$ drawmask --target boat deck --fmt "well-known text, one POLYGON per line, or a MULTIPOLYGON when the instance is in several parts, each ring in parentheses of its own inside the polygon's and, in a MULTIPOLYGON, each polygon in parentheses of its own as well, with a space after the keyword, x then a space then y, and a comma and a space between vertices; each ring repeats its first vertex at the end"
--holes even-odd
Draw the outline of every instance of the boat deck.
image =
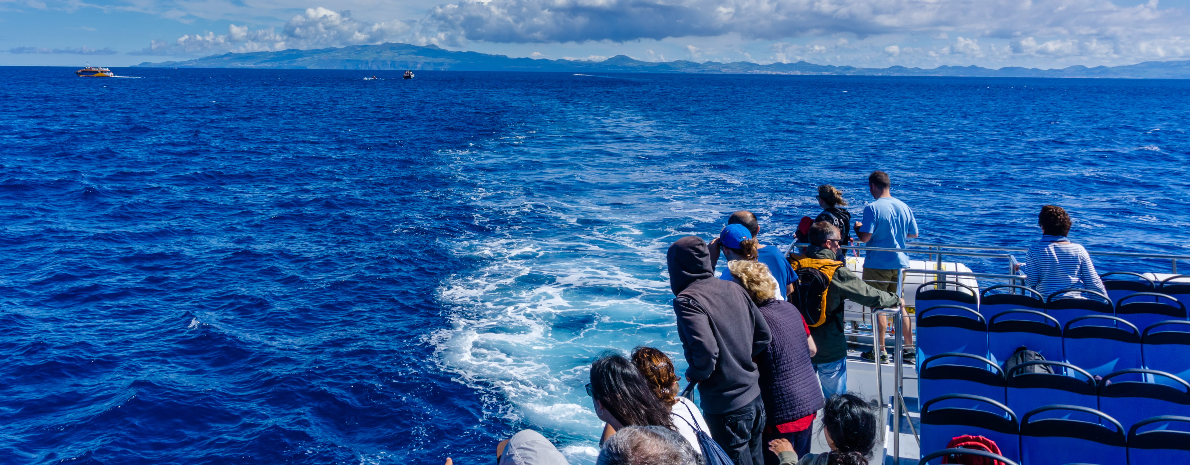
MULTIPOLYGON (((893 420, 893 409, 888 409, 884 419, 884 446, 887 450, 885 465, 904 465, 917 464, 921 456, 918 445, 907 421, 902 419, 900 438, 900 461, 893 461, 893 437, 890 433, 893 420)), ((868 398, 875 398, 879 396, 876 377, 876 367, 874 363, 860 359, 858 351, 851 350, 848 357, 848 390, 868 398)), ((913 426, 920 432, 920 425, 918 412, 917 373, 912 365, 904 365, 904 397, 913 426)), ((894 375, 892 365, 885 365, 882 369, 885 394, 883 397, 886 404, 891 405, 891 397, 894 375)), ((812 453, 821 453, 829 450, 822 434, 814 434, 815 440, 812 449, 812 453)), ((821 428, 820 416, 812 427, 818 432, 821 428)), ((880 457, 884 451, 878 447, 874 452, 874 457, 880 457)))

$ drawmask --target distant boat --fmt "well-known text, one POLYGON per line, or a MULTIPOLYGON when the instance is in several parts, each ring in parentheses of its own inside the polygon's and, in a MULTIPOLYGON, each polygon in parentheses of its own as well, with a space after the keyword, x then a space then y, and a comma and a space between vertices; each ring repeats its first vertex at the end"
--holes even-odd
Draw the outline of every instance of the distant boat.
POLYGON ((87 66, 84 68, 76 71, 76 75, 80 77, 114 77, 114 73, 111 72, 110 69, 99 67, 87 66))
POLYGON ((383 78, 378 78, 377 76, 373 76, 371 77, 365 77, 364 79, 365 81, 378 80, 383 80, 383 78))
POLYGON ((411 79, 414 77, 414 73, 410 70, 408 70, 404 73, 403 78, 406 79, 411 79))

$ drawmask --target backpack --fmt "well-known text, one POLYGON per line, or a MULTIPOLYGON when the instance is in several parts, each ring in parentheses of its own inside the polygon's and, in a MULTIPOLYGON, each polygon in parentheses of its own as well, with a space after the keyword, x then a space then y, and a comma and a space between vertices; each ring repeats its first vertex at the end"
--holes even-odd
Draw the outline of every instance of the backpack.
MULTIPOLYGON (((720 445, 706 432, 696 422, 693 424, 682 417, 674 415, 690 426, 695 432, 704 460, 705 465, 735 465, 735 463, 720 445)), ((681 396, 693 401, 691 394, 693 386, 697 383, 692 383, 682 392, 681 396)), ((688 405, 683 403, 683 405, 688 411, 693 419, 694 416, 688 405)))
POLYGON ((794 290, 789 296, 790 300, 801 312, 806 324, 810 327, 818 327, 826 323, 828 310, 827 305, 829 287, 835 273, 844 263, 839 261, 810 258, 803 258, 790 262, 797 278, 794 290))
MULTIPOLYGON (((1001 455, 1000 450, 994 441, 982 436, 963 435, 954 438, 946 445, 946 449, 957 448, 976 450, 993 453, 997 455, 1001 455)), ((984 457, 969 455, 964 455, 952 454, 944 457, 941 463, 946 464, 981 465, 1006 465, 1004 462, 984 457)))
MULTIPOLYGON (((1002 368, 1006 376, 1013 367, 1025 363, 1035 361, 1045 361, 1046 359, 1039 353, 1032 350, 1028 350, 1025 346, 1021 346, 1005 361, 1002 368)), ((1022 369, 1020 373, 1033 373, 1054 374, 1053 369, 1048 365, 1031 365, 1022 369)))

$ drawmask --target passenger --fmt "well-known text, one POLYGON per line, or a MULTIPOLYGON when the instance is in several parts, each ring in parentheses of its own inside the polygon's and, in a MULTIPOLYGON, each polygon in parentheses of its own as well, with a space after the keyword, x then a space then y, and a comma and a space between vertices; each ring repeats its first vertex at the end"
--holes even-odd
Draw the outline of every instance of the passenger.
POLYGON ((738 285, 715 278, 710 255, 704 240, 689 235, 671 245, 667 253, 667 262, 678 331, 689 367, 686 373, 687 382, 698 382, 702 408, 712 437, 738 465, 763 464, 763 445, 761 441, 765 415, 758 383, 758 368, 753 359, 761 354, 770 342, 769 329, 758 309, 744 290, 738 285))
MULTIPOLYGON (((904 302, 895 295, 876 288, 861 280, 840 263, 834 271, 827 290, 825 316, 822 324, 809 328, 817 350, 812 360, 822 386, 824 396, 828 399, 847 390, 847 373, 846 369, 847 341, 843 331, 844 325, 844 300, 849 300, 863 306, 878 308, 893 307, 904 302)), ((808 258, 798 261, 799 266, 820 266, 823 261, 835 261, 840 252, 839 243, 841 235, 834 226, 826 222, 817 222, 810 228, 809 236, 808 258)))
MULTIPOLYGON (((842 195, 841 191, 830 185, 820 185, 818 189, 817 200, 823 211, 815 218, 814 222, 825 221, 835 226, 840 232, 840 246, 851 246, 851 239, 849 233, 851 222, 851 215, 849 211, 842 207, 848 204, 842 195)), ((840 260, 844 260, 846 250, 838 258, 840 260)))
MULTIPOLYGON (((797 279, 788 261, 777 247, 769 247, 759 243, 759 227, 758 222, 754 214, 748 211, 737 211, 728 218, 728 225, 743 225, 749 233, 748 239, 754 239, 756 251, 755 260, 765 264, 776 281, 778 288, 784 290, 776 293, 776 299, 785 300, 789 292, 793 291, 793 286, 797 279)), ((720 251, 718 245, 723 243, 722 233, 721 238, 713 240, 710 246, 713 264, 718 262, 720 251)), ((741 259, 740 254, 732 250, 733 254, 729 254, 728 260, 741 259), (730 256, 736 254, 736 259, 730 256)), ((726 280, 733 280, 730 272, 724 272, 720 278, 726 280)))
MULTIPOLYGON (((568 465, 567 461, 551 442, 539 433, 531 430, 522 430, 514 435, 511 439, 501 441, 497 446, 496 452, 498 465, 568 465)), ((445 465, 451 465, 452 461, 449 457, 445 465)))
POLYGON ((853 394, 847 393, 835 397, 826 402, 823 413, 822 428, 830 452, 821 454, 797 454, 790 443, 782 438, 769 443, 769 449, 780 457, 780 465, 867 465, 877 442, 877 411, 875 405, 853 394))
MULTIPOLYGON (((918 238, 919 231, 913 212, 906 204, 891 196, 891 185, 888 175, 881 171, 875 171, 869 177, 870 194, 876 199, 864 208, 862 222, 856 222, 855 227, 859 241, 864 242, 869 247, 905 249, 907 239, 918 238)), ((903 252, 868 251, 865 256, 863 279, 871 285, 886 292, 897 293, 897 284, 898 271, 910 267, 909 257, 903 252)), ((886 316, 880 314, 877 319, 876 345, 880 350, 881 362, 887 362, 889 358, 884 345, 888 324, 886 316)), ((904 335, 907 346, 913 346, 910 318, 902 306, 904 335)), ((915 350, 905 348, 902 356, 907 363, 914 363, 915 350)), ((875 361, 875 350, 862 354, 863 358, 870 361, 875 361)))
POLYGON ((619 430, 628 426, 658 426, 674 429, 670 406, 663 404, 650 387, 643 375, 631 361, 617 353, 598 358, 591 366, 590 381, 586 386, 587 394, 592 397, 594 410, 599 418, 606 423, 600 442, 602 444, 619 430))
POLYGON ((689 442, 696 452, 702 454, 696 431, 700 430, 710 432, 709 428, 699 408, 690 400, 679 396, 679 379, 676 373, 671 359, 665 354, 659 350, 651 347, 639 347, 634 350, 631 357, 632 361, 647 381, 650 387, 663 404, 670 406, 674 425, 677 431, 689 442))
POLYGON ((704 461, 680 434, 665 428, 653 426, 633 426, 625 429, 608 440, 602 447, 596 465, 703 465, 704 461))
POLYGON ((1038 222, 1043 231, 1042 238, 1028 249, 1024 268, 1027 274, 1026 279, 1027 286, 1036 290, 1048 299, 1051 294, 1063 289, 1074 288, 1093 290, 1106 294, 1104 286, 1086 250, 1080 245, 1070 242, 1067 237, 1073 221, 1062 207, 1047 205, 1041 208, 1038 222))
MULTIPOLYGON (((729 263, 731 273, 750 295, 759 308, 772 333, 772 342, 758 360, 760 372, 759 384, 767 415, 767 424, 764 435, 765 442, 779 438, 790 440, 799 456, 810 452, 815 414, 824 404, 824 397, 811 360, 816 350, 808 328, 798 309, 790 302, 773 299, 772 278, 762 262, 736 261, 729 263)), ((779 459, 773 454, 765 454, 765 464, 776 465, 779 459)))

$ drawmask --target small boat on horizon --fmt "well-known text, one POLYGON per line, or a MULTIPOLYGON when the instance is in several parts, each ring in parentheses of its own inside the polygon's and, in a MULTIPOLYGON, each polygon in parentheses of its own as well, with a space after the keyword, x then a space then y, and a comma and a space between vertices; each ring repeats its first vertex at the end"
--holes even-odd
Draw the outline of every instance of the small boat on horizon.
POLYGON ((89 65, 76 71, 76 75, 80 77, 114 77, 114 73, 112 73, 110 69, 101 67, 94 67, 89 65))
POLYGON ((408 70, 404 73, 403 78, 404 79, 411 79, 414 77, 414 73, 410 70, 408 70))

